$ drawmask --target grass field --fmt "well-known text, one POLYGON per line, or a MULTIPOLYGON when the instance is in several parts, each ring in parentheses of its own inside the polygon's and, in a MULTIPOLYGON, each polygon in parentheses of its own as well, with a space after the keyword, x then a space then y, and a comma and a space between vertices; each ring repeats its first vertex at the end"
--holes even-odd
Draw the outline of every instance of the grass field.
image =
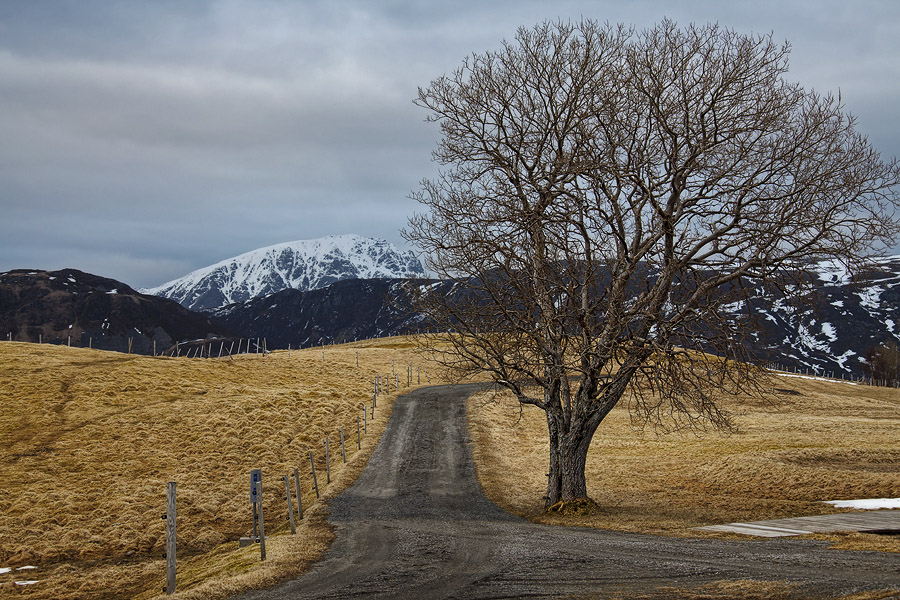
POLYGON ((297 574, 327 548, 331 534, 323 516, 322 503, 315 503, 307 456, 313 450, 324 500, 350 484, 361 469, 385 425, 397 390, 380 400, 359 453, 356 448, 356 419, 364 402, 371 408, 372 382, 377 374, 390 375, 393 360, 405 391, 407 364, 421 365, 411 339, 391 338, 332 347, 306 350, 218 359, 157 358, 46 345, 0 342, 0 522, 0 566, 13 570, 0 574, 0 597, 65 598, 158 597, 165 583, 164 524, 166 481, 178 483, 178 598, 220 597, 297 574), (277 535, 268 543, 268 560, 260 565, 258 546, 237 551, 237 538, 250 532, 249 470, 263 469, 266 533, 284 533, 288 528, 282 476, 300 467, 306 516, 297 536, 277 535), (324 437, 331 439, 332 485, 325 486, 324 437), (341 464, 339 427, 345 426, 348 465, 341 464), (39 580, 35 585, 17 586, 15 581, 39 580), (14 570, 27 564, 39 567, 34 570, 14 570))
MULTIPOLYGON (((690 528, 704 525, 841 512, 819 501, 841 499, 900 497, 900 390, 869 387, 838 382, 776 376, 772 385, 780 390, 775 405, 745 398, 725 398, 721 401, 737 416, 738 433, 675 434, 657 435, 651 430, 642 433, 631 428, 625 400, 601 424, 591 446, 587 467, 588 495, 600 505, 600 515, 573 517, 546 514, 542 510, 549 450, 544 412, 531 406, 521 409, 511 395, 501 392, 485 392, 469 399, 469 418, 478 477, 488 496, 507 510, 538 522, 585 525, 626 531, 695 536, 705 535, 690 528)), ((827 536, 840 547, 900 551, 899 537, 856 534, 827 536)))
MULTIPOLYGON (((63 598, 160 598, 165 579, 164 520, 166 481, 178 481, 178 598, 219 598, 300 574, 327 549, 332 534, 325 519, 325 502, 355 480, 385 426, 397 391, 381 398, 360 451, 356 451, 355 425, 363 402, 370 406, 373 378, 399 371, 404 393, 406 364, 422 365, 411 338, 392 338, 333 347, 299 351, 219 359, 155 358, 45 345, 0 342, 0 560, 0 597, 63 598), (254 467, 263 469, 269 558, 261 564, 257 546, 238 550, 236 538, 249 533, 248 472, 254 467), (282 476, 296 467, 301 468, 305 516, 295 537, 288 535, 282 476), (314 502, 306 455, 313 450, 323 497, 314 502), (331 486, 324 485, 324 436, 333 440, 331 486), (347 433, 348 463, 342 464, 337 442, 341 424, 347 433), (14 581, 39 580, 37 584, 19 587, 14 581), (38 569, 15 571, 26 564, 38 569)), ((520 407, 505 393, 486 392, 470 399, 469 417, 479 478, 489 497, 506 509, 536 521, 673 535, 705 535, 690 529, 699 525, 835 512, 820 500, 900 496, 900 391, 830 382, 777 377, 775 384, 782 392, 776 405, 739 398, 722 399, 739 417, 737 434, 656 434, 632 430, 625 407, 614 410, 598 430, 588 462, 589 492, 603 511, 587 518, 549 515, 542 512, 547 456, 546 425, 541 411, 520 407)), ((854 534, 828 536, 837 547, 900 551, 897 537, 854 534)), ((753 588, 746 597, 781 597, 782 588, 753 588)))

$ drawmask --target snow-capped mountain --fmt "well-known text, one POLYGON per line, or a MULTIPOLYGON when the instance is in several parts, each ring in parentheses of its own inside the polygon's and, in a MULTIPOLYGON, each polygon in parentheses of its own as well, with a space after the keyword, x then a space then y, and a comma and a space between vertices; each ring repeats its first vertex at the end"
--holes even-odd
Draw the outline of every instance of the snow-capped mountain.
POLYGON ((140 292, 170 298, 193 310, 207 310, 271 294, 286 289, 306 291, 322 288, 343 279, 380 278, 417 278, 426 276, 421 263, 412 251, 401 251, 387 241, 348 234, 278 244, 248 252, 195 271, 183 277, 140 292))

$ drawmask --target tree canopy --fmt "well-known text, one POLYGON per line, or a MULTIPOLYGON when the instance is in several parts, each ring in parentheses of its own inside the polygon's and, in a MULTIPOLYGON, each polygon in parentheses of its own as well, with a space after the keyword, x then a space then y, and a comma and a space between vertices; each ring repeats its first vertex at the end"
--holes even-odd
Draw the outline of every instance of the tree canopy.
POLYGON ((852 269, 894 238, 900 169, 895 158, 885 162, 855 126, 839 97, 819 94, 787 81, 789 47, 766 36, 743 35, 717 25, 679 27, 669 20, 643 31, 586 20, 577 23, 549 22, 520 30, 498 51, 471 55, 457 70, 420 89, 416 101, 440 127, 441 138, 433 155, 442 170, 413 194, 425 210, 411 218, 405 236, 424 251, 428 267, 441 278, 456 281, 456 294, 422 294, 418 304, 434 322, 454 331, 442 360, 462 372, 487 371, 522 403, 546 410, 551 449, 547 504, 586 497, 583 462, 599 423, 624 396, 637 418, 687 425, 702 423, 725 426, 730 422, 715 400, 717 391, 752 390, 758 374, 741 338, 748 332, 727 318, 721 307, 746 299, 748 282, 799 286, 815 261, 837 260, 852 269))

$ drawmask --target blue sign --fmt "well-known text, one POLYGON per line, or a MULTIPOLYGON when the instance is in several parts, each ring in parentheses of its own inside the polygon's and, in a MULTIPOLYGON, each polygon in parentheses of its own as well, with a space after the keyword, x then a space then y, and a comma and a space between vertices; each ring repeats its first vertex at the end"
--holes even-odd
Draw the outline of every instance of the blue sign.
POLYGON ((253 469, 250 473, 250 503, 253 504, 257 503, 259 501, 257 491, 258 486, 257 485, 261 480, 261 469, 253 469))

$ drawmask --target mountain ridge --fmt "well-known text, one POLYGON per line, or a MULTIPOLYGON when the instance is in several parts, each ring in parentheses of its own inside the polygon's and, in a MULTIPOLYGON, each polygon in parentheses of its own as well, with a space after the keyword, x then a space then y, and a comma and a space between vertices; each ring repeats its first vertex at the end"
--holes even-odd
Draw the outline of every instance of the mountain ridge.
POLYGON ((208 315, 191 311, 171 300, 139 293, 120 281, 68 268, 54 271, 19 269, 0 273, 0 329, 4 338, 15 341, 52 343, 140 354, 160 353, 179 341, 230 336, 231 330, 208 315))
POLYGON ((269 295, 285 289, 305 291, 322 288, 344 279, 409 278, 425 277, 425 270, 414 252, 400 250, 385 240, 364 237, 354 234, 326 236, 322 238, 281 243, 253 250, 196 270, 184 276, 151 288, 142 288, 139 292, 171 299, 192 310, 208 310, 269 295))

